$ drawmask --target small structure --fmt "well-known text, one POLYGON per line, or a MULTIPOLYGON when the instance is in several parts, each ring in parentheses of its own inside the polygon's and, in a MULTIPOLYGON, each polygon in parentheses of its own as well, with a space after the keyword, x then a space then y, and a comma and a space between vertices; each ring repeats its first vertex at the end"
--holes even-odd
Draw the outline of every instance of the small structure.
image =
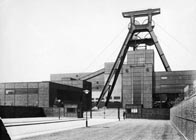
MULTIPOLYGON (((85 82, 86 87, 81 88, 53 82, 43 81, 45 82, 27 82, 5 83, 1 83, 0 86, 0 105, 3 106, 10 107, 27 107, 26 109, 28 109, 28 107, 32 107, 42 108, 44 111, 46 116, 57 116, 60 114, 61 116, 78 117, 82 117, 83 111, 88 106, 87 110, 91 109, 91 83, 89 82, 85 82), (89 94, 87 96, 83 91, 84 89, 89 90, 89 94)), ((7 111, 3 111, 4 113, 7 111)))

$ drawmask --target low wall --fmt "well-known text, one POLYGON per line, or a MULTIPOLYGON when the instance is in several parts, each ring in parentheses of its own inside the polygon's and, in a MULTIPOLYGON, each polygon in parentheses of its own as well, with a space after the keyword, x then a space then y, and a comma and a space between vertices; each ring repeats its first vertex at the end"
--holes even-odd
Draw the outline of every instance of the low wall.
POLYGON ((50 107, 44 108, 36 107, 32 107, 10 106, 0 106, 0 117, 3 118, 16 118, 33 117, 58 117, 60 115, 62 117, 76 117, 80 118, 83 117, 83 112, 76 112, 79 110, 75 110, 74 112, 69 112, 65 109, 67 108, 59 107, 61 108, 55 107, 50 107))
POLYGON ((169 109, 165 109, 153 108, 142 108, 142 118, 149 119, 154 119, 169 120, 170 118, 170 110, 169 109))
POLYGON ((23 107, 19 106, 21 107, 13 106, 0 106, 0 117, 3 118, 15 118, 30 117, 45 117, 45 114, 42 108, 36 107, 23 107))
POLYGON ((196 140, 196 96, 193 96, 181 102, 177 105, 171 108, 170 111, 170 119, 172 123, 187 139, 192 140, 196 140))

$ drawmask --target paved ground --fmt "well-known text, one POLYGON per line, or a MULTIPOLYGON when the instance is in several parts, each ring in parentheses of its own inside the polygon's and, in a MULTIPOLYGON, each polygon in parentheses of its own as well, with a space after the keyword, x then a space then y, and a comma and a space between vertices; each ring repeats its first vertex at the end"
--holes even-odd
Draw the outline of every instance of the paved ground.
MULTIPOLYGON (((14 123, 29 122, 44 121, 51 120, 57 120, 60 118, 56 117, 35 117, 31 118, 4 118, 2 119, 5 125, 6 124, 14 123)), ((67 119, 64 117, 62 118, 60 119, 67 119)), ((69 119, 71 118, 66 118, 69 119)))
MULTIPOLYGON (((108 123, 103 124, 99 125, 91 125, 90 123, 90 127, 86 128, 85 127, 81 128, 77 128, 70 130, 69 129, 59 132, 58 132, 36 136, 28 138, 21 138, 21 140, 74 140, 125 140, 184 140, 183 136, 180 135, 171 125, 169 121, 161 120, 156 120, 134 119, 126 119, 128 120, 116 121, 115 121, 108 123)), ((100 120, 98 121, 103 121, 104 119, 100 120)))
POLYGON ((43 123, 54 122, 71 121, 80 120, 84 120, 84 118, 80 118, 66 117, 61 117, 60 119, 57 117, 36 117, 32 118, 16 118, 2 119, 5 126, 7 127, 24 125, 27 124, 25 125, 32 124, 43 123))
MULTIPOLYGON (((21 139, 27 137, 38 136, 36 135, 50 134, 62 131, 68 130, 85 127, 86 124, 84 119, 76 119, 78 118, 73 119, 61 118, 61 120, 55 119, 57 118, 51 119, 53 120, 47 118, 37 119, 33 120, 33 118, 31 119, 23 118, 23 122, 19 119, 14 120, 10 121, 8 120, 7 122, 4 120, 6 128, 9 134, 12 139, 13 140, 21 139)), ((116 119, 90 119, 88 122, 90 127, 91 126, 105 123, 114 122, 118 120, 116 119)))

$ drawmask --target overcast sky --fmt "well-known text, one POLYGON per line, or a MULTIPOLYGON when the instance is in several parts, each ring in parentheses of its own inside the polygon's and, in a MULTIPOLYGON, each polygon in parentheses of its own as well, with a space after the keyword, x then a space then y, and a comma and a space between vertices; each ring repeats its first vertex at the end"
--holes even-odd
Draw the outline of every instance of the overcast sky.
MULTIPOLYGON (((155 26, 155 32, 172 70, 196 70, 196 47, 195 43, 196 37, 196 0, 0 0, 0 82, 31 81, 45 81, 50 79, 50 73, 61 73, 86 72, 95 71, 104 67, 104 62, 114 61, 122 45, 128 30, 127 28, 129 20, 122 17, 122 12, 136 10, 141 10, 151 8, 161 8, 161 15, 154 16, 155 26)), ((157 56, 155 58, 155 70, 164 71, 162 64, 157 56)))

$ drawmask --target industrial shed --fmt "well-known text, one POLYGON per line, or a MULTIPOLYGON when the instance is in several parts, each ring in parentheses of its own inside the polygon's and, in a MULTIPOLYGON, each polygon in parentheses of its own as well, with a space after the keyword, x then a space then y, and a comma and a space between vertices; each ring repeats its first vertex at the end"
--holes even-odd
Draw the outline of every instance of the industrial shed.
POLYGON ((46 116, 57 116, 59 108, 60 108, 60 114, 63 116, 69 116, 82 117, 83 110, 85 109, 89 110, 91 107, 91 83, 83 81, 84 82, 85 82, 84 86, 81 88, 53 82, 45 81, 43 82, 27 82, 5 83, 1 83, 0 86, 0 103, 1 107, 16 107, 14 108, 21 107, 26 107, 27 110, 29 106, 30 107, 34 107, 41 108, 44 110, 46 116), (86 94, 85 95, 84 90, 88 90, 89 92, 90 93, 86 94))

